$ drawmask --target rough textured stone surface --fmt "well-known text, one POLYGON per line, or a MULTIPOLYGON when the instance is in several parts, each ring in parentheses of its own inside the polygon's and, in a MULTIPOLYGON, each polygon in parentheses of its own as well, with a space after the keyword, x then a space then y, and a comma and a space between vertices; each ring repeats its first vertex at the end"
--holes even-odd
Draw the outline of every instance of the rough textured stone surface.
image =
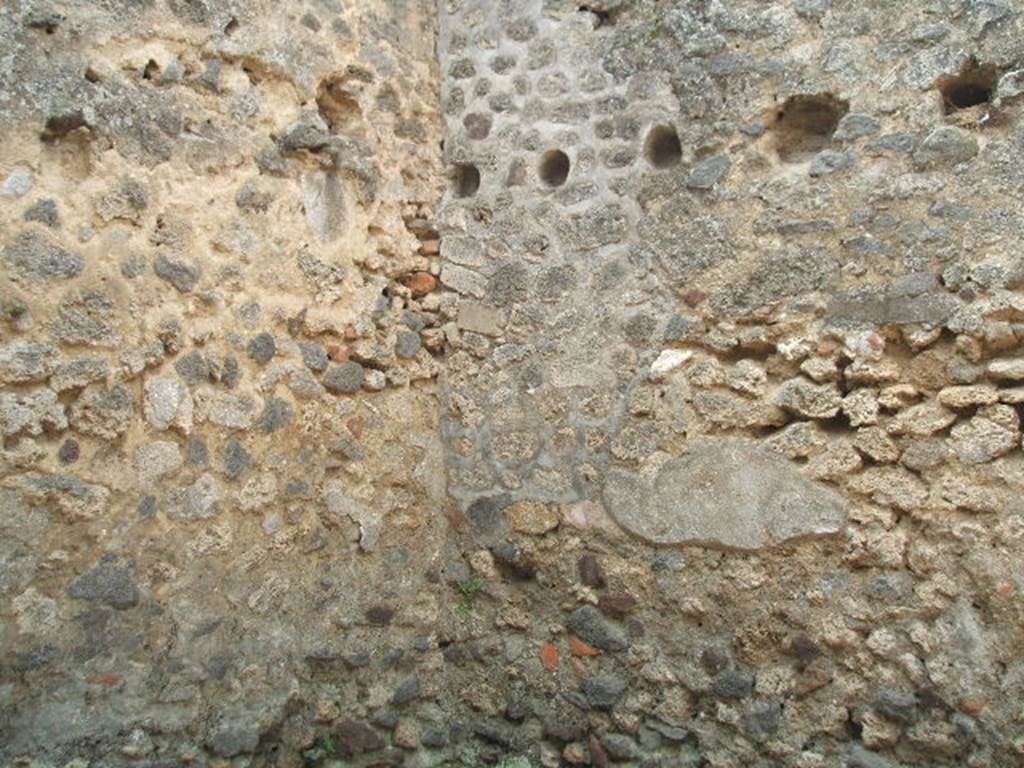
POLYGON ((793 466, 748 441, 732 439, 703 439, 689 444, 689 455, 665 462, 651 480, 631 471, 613 470, 605 481, 604 498, 609 511, 622 526, 645 539, 660 544, 699 543, 741 549, 756 549, 802 537, 836 534, 844 527, 847 505, 839 494, 804 478, 793 466))
POLYGON ((83 388, 90 383, 106 379, 110 371, 107 361, 100 357, 77 357, 63 363, 58 367, 49 380, 49 386, 57 392, 83 388))
POLYGON ((76 276, 84 269, 84 261, 82 257, 69 251, 37 232, 25 232, 3 247, 2 256, 10 271, 12 278, 29 286, 47 284, 53 281, 64 281, 76 276))
POLYGON ((199 268, 183 259, 165 254, 159 254, 153 261, 153 271, 157 276, 171 285, 180 292, 187 293, 194 288, 200 276, 199 268))
POLYGON ((1019 2, 488 0, 248 0, 57 0, 0 4, 0 716, 0 765, 75 768, 370 766, 534 768, 559 765, 1000 768, 1021 763, 1020 593, 1024 484, 1018 411, 1024 400, 1023 209, 1024 19, 1019 2))
POLYGON ((195 483, 173 492, 168 499, 167 508, 167 513, 170 517, 185 520, 191 520, 211 517, 217 513, 218 490, 216 481, 212 475, 208 473, 199 477, 195 483))
POLYGON ((18 340, 0 346, 0 380, 3 384, 22 383, 44 380, 58 369, 60 361, 60 350, 50 343, 18 340))
POLYGON ((146 419, 150 426, 158 430, 165 430, 171 427, 175 427, 185 434, 189 433, 193 424, 193 401, 188 388, 175 377, 154 377, 146 381, 144 388, 144 411, 146 419))
POLYGON ((156 441, 139 446, 136 451, 135 462, 141 484, 149 484, 163 477, 175 474, 183 465, 183 460, 177 444, 170 441, 156 441))
POLYGON ((598 610, 592 606, 584 605, 569 614, 565 621, 566 628, 586 642, 598 649, 610 652, 624 651, 630 646, 630 642, 622 629, 613 623, 604 618, 598 610))
POLYGON ((560 518, 556 511, 548 505, 533 501, 519 501, 506 508, 504 513, 512 529, 517 532, 537 536, 545 534, 558 526, 560 518))
POLYGON ((0 433, 7 437, 25 433, 32 435, 39 435, 47 431, 59 432, 67 428, 68 420, 63 407, 59 404, 57 396, 52 390, 44 388, 37 388, 13 392, 0 392, 0 433))
POLYGON ((121 610, 134 607, 139 601, 138 589, 129 570, 112 559, 105 559, 86 573, 74 580, 68 588, 68 594, 77 599, 102 603, 121 610))
POLYGON ((329 391, 339 393, 351 393, 359 391, 364 383, 365 371, 359 363, 353 361, 349 361, 339 365, 331 367, 324 376, 324 385, 329 391))

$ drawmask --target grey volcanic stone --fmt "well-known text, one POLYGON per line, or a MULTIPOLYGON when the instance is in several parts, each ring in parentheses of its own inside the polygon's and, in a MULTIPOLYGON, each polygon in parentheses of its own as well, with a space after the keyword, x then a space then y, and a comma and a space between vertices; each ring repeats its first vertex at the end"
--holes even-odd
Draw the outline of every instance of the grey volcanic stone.
POLYGON ((104 379, 108 375, 109 367, 105 359, 96 357, 76 357, 60 365, 53 374, 49 382, 50 387, 56 391, 61 392, 84 387, 90 383, 104 379))
POLYGON ((590 605, 584 605, 573 611, 565 620, 565 625, 567 629, 589 644, 602 650, 614 652, 628 649, 630 644, 624 632, 620 627, 605 619, 598 609, 590 605))
POLYGON ((137 587, 128 569, 119 565, 113 558, 105 558, 92 569, 72 582, 68 589, 68 594, 72 597, 88 601, 101 602, 117 609, 126 609, 135 606, 139 599, 137 587))
POLYGON ((926 323, 940 326, 960 307, 958 299, 944 290, 935 275, 924 273, 913 273, 882 287, 871 287, 863 286, 838 292, 832 296, 827 309, 827 317, 830 322, 847 325, 865 324, 869 325, 926 323))
POLYGON ((396 689, 391 699, 391 703, 396 706, 404 705, 419 696, 420 690, 420 685, 417 677, 410 677, 403 681, 396 689))
POLYGON ((849 750, 847 768, 892 768, 892 763, 875 753, 867 749, 860 744, 852 744, 849 750))
POLYGON ((693 168, 686 182, 687 187, 704 190, 713 188, 724 176, 731 166, 731 160, 727 155, 719 154, 706 159, 696 164, 693 168))
POLYGON ((230 438, 225 445, 223 458, 225 475, 232 480, 236 479, 248 468, 251 459, 249 454, 239 441, 230 438))
POLYGON ((158 501, 156 496, 152 495, 146 495, 139 503, 137 507, 137 512, 140 517, 147 518, 152 516, 157 511, 158 501))
POLYGON ((254 751, 258 745, 260 734, 257 723, 250 719, 242 718, 234 719, 219 722, 213 731, 207 743, 211 750, 216 754, 222 757, 230 757, 254 751))
POLYGON ((889 719, 904 723, 913 723, 917 718, 917 712, 918 702, 916 696, 910 693, 904 693, 896 691, 884 691, 879 696, 874 705, 874 709, 881 715, 889 719))
POLYGON ((837 141, 847 141, 879 133, 881 126, 879 120, 869 115, 858 113, 849 113, 841 119, 833 135, 833 139, 837 141))
POLYGON ((764 738, 775 734, 779 729, 782 719, 782 708, 778 703, 766 702, 760 702, 754 704, 742 719, 743 729, 750 738, 764 738))
POLYGON ((209 364, 204 356, 198 350, 194 350, 179 358, 174 364, 174 368, 187 384, 192 385, 196 385, 208 380, 210 376, 209 364))
POLYGON ((237 360, 234 356, 228 355, 224 357, 222 367, 220 373, 220 382, 229 388, 233 389, 239 382, 242 376, 242 372, 237 360))
POLYGON ((58 460, 63 464, 70 464, 76 462, 80 455, 80 447, 76 440, 70 439, 64 442, 60 447, 57 454, 58 460))
POLYGON ((639 748, 636 743, 630 736, 619 733, 608 733, 601 737, 601 743, 605 750, 612 759, 618 761, 623 761, 634 760, 640 756, 639 748))
POLYGON ((910 152, 914 149, 915 141, 914 137, 910 134, 906 132, 896 132, 889 134, 883 135, 867 144, 866 148, 875 152, 894 152, 906 154, 910 152))
POLYGON ((102 290, 89 289, 68 293, 60 302, 57 318, 52 322, 50 327, 53 335, 65 343, 110 346, 116 343, 119 338, 111 321, 115 313, 115 304, 109 294, 102 290))
POLYGON ((0 436, 8 437, 23 432, 34 435, 39 435, 48 430, 59 431, 66 429, 68 422, 63 405, 58 401, 57 394, 47 387, 38 387, 29 389, 0 392, 0 436))
POLYGON ((212 517, 218 513, 217 503, 219 494, 216 482, 211 474, 207 473, 201 476, 191 485, 185 486, 175 491, 167 501, 166 510, 169 517, 185 521, 212 517))
POLYGON ((0 195, 17 198, 22 196, 31 190, 34 184, 34 176, 29 169, 22 167, 16 167, 11 172, 4 180, 0 188, 0 195))
POLYGON ((309 122, 298 122, 290 125, 284 135, 278 139, 278 145, 283 152, 291 152, 303 149, 313 152, 319 152, 329 147, 331 143, 331 136, 321 118, 315 116, 309 118, 309 122))
POLYGON ((203 438, 196 436, 191 436, 187 445, 185 463, 189 466, 206 466, 209 461, 209 452, 207 444, 203 438))
POLYGON ((38 232, 25 232, 4 248, 2 253, 4 261, 10 266, 12 279, 30 283, 42 283, 54 280, 64 280, 77 276, 84 267, 84 261, 81 256, 72 253, 57 245, 38 232))
POLYGON ((311 370, 317 373, 323 372, 327 368, 329 361, 327 353, 323 346, 316 342, 312 341, 300 341, 299 346, 304 364, 311 370))
POLYGON ((741 699, 749 695, 753 692, 755 681, 751 674, 738 670, 727 670, 716 677, 712 685, 712 692, 716 697, 724 699, 741 699))
POLYGON ((396 335, 395 354, 400 358, 410 358, 414 357, 421 347, 421 343, 419 334, 409 331, 401 330, 396 335))
POLYGON ((86 388, 72 406, 70 420, 73 427, 81 432, 99 437, 106 440, 114 440, 127 431, 131 424, 135 409, 133 391, 123 384, 115 384, 108 389, 100 384, 93 384, 86 388))
POLYGON ((60 363, 60 350, 49 343, 23 340, 17 340, 0 346, 0 384, 24 383, 43 380, 56 371, 60 363))
POLYGON ((421 744, 426 747, 435 748, 442 747, 447 744, 447 736, 444 731, 434 728, 426 728, 423 732, 420 738, 421 744))
POLYGON ((200 277, 200 272, 199 268, 177 257, 166 254, 159 254, 153 262, 153 268, 156 275, 173 286, 177 290, 182 293, 188 293, 194 288, 200 277))
POLYGON ((330 391, 336 393, 352 393, 361 389, 364 379, 364 369, 360 364, 353 361, 347 361, 330 369, 325 376, 323 382, 325 387, 330 391))
POLYGON ((649 720, 646 724, 647 728, 655 732, 669 741, 680 742, 684 741, 690 733, 685 727, 677 725, 673 725, 655 720, 649 720))
POLYGON ((58 228, 60 223, 59 215, 56 201, 52 199, 44 199, 39 201, 25 211, 22 218, 26 221, 31 221, 40 223, 52 228, 58 228))
POLYGON ((597 675, 583 681, 581 688, 590 706, 599 709, 610 709, 615 706, 622 697, 628 686, 627 682, 618 676, 610 675, 597 675))
POLYGON ((662 544, 701 544, 739 549, 757 549, 801 537, 839 533, 846 519, 846 503, 839 495, 809 480, 788 461, 750 441, 732 438, 703 438, 690 442, 688 455, 665 462, 654 479, 618 467, 609 472, 604 489, 605 507, 625 529, 651 542, 662 544))
POLYGON ((473 501, 465 511, 465 515, 474 533, 483 537, 495 537, 505 532, 507 527, 503 513, 504 509, 512 502, 508 495, 503 494, 497 496, 480 498, 473 501))
POLYGON ((914 152, 913 161, 919 168, 928 169, 952 165, 967 161, 978 154, 979 148, 976 137, 967 131, 953 126, 942 126, 931 132, 914 152))
POLYGON ((810 176, 815 177, 828 175, 852 167, 857 159, 851 153, 832 150, 822 150, 812 160, 808 172, 810 176))
POLYGON ((289 402, 280 398, 270 398, 265 403, 263 410, 255 423, 255 428, 261 432, 268 433, 274 432, 290 423, 293 419, 295 413, 289 402))
POLYGON ((247 347, 247 355, 254 361, 262 365, 270 361, 273 357, 276 351, 276 345, 273 335, 265 331, 256 335, 249 343, 247 347))

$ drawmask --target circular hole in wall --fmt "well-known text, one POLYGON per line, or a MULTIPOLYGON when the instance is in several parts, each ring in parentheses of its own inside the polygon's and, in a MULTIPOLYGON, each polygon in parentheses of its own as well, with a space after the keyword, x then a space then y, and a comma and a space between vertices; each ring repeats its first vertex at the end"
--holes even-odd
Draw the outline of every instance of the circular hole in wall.
POLYGON ((644 154, 649 163, 654 167, 660 169, 668 168, 676 164, 681 160, 682 152, 681 146, 677 131, 673 126, 665 125, 658 125, 651 128, 647 135, 644 145, 644 154))
POLYGON ((938 80, 937 85, 942 96, 944 114, 948 115, 960 110, 990 102, 997 86, 998 72, 994 67, 980 65, 972 61, 963 71, 955 75, 946 76, 938 80))
POLYGON ((475 165, 469 164, 460 164, 455 167, 453 188, 455 196, 461 198, 466 198, 471 197, 477 193, 481 182, 481 176, 479 170, 475 165))
POLYGON ((835 98, 830 94, 800 95, 791 97, 776 112, 772 130, 775 135, 775 145, 779 158, 786 162, 802 162, 829 145, 832 136, 840 120, 849 110, 849 102, 835 98))
POLYGON ((556 149, 547 151, 541 158, 538 171, 541 179, 546 185, 553 187, 561 186, 567 179, 570 169, 570 161, 568 156, 565 152, 556 149))

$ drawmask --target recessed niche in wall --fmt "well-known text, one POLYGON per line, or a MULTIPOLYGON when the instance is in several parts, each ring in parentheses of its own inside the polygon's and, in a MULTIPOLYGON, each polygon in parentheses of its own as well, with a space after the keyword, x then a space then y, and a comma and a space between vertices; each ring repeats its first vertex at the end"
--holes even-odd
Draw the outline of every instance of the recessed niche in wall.
POLYGON ((999 74, 996 68, 988 65, 980 65, 972 60, 960 73, 939 78, 936 84, 942 96, 944 114, 948 115, 960 110, 990 102, 997 86, 999 74))
POLYGON ((556 149, 547 151, 541 158, 538 170, 541 180, 550 187, 560 187, 567 179, 570 169, 570 161, 568 156, 565 152, 556 149))
POLYGON ((361 118, 361 109, 354 95, 348 87, 344 77, 326 78, 319 84, 316 101, 320 114, 332 132, 337 132, 361 118))
POLYGON ((653 167, 663 169, 671 167, 680 162, 682 154, 681 144, 676 129, 669 125, 656 125, 650 129, 644 143, 644 156, 653 167))
POLYGON ((457 164, 454 170, 454 177, 453 190, 456 197, 463 198, 472 197, 478 191, 481 181, 481 176, 479 170, 475 165, 469 164, 457 164))
POLYGON ((599 10, 591 7, 585 4, 581 4, 578 8, 578 12, 590 14, 593 18, 594 29, 615 25, 615 18, 612 12, 608 10, 599 10))
POLYGON ((771 130, 775 138, 775 147, 780 159, 786 162, 803 162, 829 145, 833 134, 840 120, 849 111, 849 103, 828 94, 799 95, 789 98, 775 113, 771 130))

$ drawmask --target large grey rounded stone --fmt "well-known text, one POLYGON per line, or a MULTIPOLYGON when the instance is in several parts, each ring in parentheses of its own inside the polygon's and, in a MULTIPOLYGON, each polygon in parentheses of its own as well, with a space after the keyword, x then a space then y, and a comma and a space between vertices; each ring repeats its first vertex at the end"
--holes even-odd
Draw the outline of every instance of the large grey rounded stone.
POLYGON ((804 477, 792 463, 751 441, 732 438, 701 438, 688 443, 688 455, 665 462, 653 476, 617 468, 608 472, 603 495, 608 511, 623 528, 644 539, 657 544, 698 544, 737 549, 757 549, 799 538, 839 533, 846 521, 846 503, 838 494, 804 477))

